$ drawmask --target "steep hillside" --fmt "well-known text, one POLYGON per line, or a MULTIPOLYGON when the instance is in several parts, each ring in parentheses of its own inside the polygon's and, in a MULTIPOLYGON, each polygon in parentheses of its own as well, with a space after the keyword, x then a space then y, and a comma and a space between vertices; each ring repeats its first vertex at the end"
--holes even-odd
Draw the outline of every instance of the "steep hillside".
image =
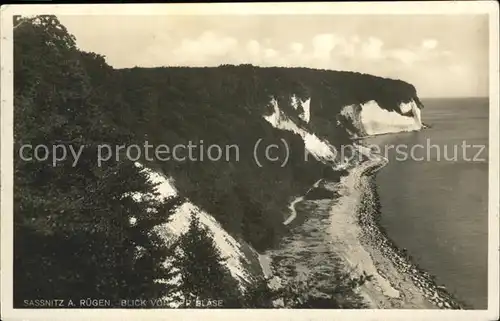
MULTIPOLYGON (((176 180, 178 188, 196 204, 213 214, 229 232, 241 236, 259 250, 273 245, 283 231, 282 221, 287 214, 287 205, 293 196, 302 193, 323 176, 326 167, 321 157, 309 157, 311 146, 323 140, 338 151, 342 145, 349 145, 354 137, 406 130, 418 130, 421 126, 419 118, 421 104, 413 86, 402 81, 382 78, 364 74, 299 68, 262 68, 249 65, 232 66, 226 65, 215 68, 136 68, 114 71, 110 76, 129 107, 120 110, 120 127, 133 129, 138 144, 147 140, 154 145, 196 144, 225 146, 236 145, 239 149, 239 160, 184 162, 158 162, 154 164, 176 180), (253 148, 260 139, 265 147, 285 141, 290 153, 286 166, 280 166, 285 156, 282 148, 279 162, 264 161, 262 168, 254 161, 253 148), (282 131, 272 126, 272 117, 276 117, 276 105, 297 128, 303 128, 302 134, 295 129, 282 131), (309 137, 303 137, 307 130, 309 137)), ((331 159, 328 167, 335 164, 340 159, 331 159)), ((263 150, 259 159, 265 159, 263 150)))
MULTIPOLYGON (((154 229, 165 243, 170 245, 176 242, 179 237, 187 231, 192 214, 197 215, 200 219, 200 223, 207 228, 214 240, 216 246, 223 256, 225 260, 225 265, 229 271, 230 275, 236 280, 239 287, 239 291, 244 292, 262 273, 259 263, 258 253, 250 247, 241 239, 237 239, 224 230, 213 216, 199 208, 188 200, 184 200, 175 210, 171 218, 168 222, 155 226, 154 229)), ((173 180, 148 168, 144 168, 139 162, 134 164, 148 177, 149 182, 156 184, 155 189, 157 193, 155 197, 159 201, 180 196, 173 180)), ((181 298, 182 294, 179 292, 170 293, 163 298, 171 307, 176 307, 182 302, 181 298)), ((171 279, 157 279, 158 282, 167 284, 169 286, 179 286, 180 280, 180 274, 176 277, 171 279)), ((145 195, 141 193, 135 193, 134 198, 138 201, 145 195)), ((173 259, 167 258, 163 264, 173 265, 173 259)), ((130 221, 133 226, 137 219, 136 217, 131 217, 130 221)))

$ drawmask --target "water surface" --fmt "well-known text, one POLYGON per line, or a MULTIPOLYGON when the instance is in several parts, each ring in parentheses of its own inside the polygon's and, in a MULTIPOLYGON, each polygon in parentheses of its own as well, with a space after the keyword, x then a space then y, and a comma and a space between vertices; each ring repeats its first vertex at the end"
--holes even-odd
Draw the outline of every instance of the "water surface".
POLYGON ((400 247, 406 248, 416 263, 435 276, 437 283, 445 285, 452 293, 475 309, 487 309, 488 185, 488 99, 472 98, 470 99, 436 99, 422 101, 425 106, 422 112, 423 122, 433 127, 419 132, 393 134, 369 138, 365 143, 377 145, 386 154, 390 163, 378 173, 376 179, 382 207, 381 223, 386 229, 390 238, 400 247), (485 146, 483 151, 479 146, 485 146))

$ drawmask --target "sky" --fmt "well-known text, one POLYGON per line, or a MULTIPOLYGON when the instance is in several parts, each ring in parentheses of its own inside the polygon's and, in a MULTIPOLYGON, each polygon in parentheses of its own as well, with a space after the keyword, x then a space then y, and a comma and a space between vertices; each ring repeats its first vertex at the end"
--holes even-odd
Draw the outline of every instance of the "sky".
POLYGON ((105 56, 108 63, 115 68, 169 66, 217 66, 221 64, 237 64, 248 63, 261 66, 295 66, 325 69, 354 71, 403 80, 413 84, 421 98, 432 97, 468 97, 488 95, 488 17, 484 15, 324 15, 173 15, 125 16, 59 16, 60 20, 77 39, 78 46, 83 50, 96 52, 105 56))

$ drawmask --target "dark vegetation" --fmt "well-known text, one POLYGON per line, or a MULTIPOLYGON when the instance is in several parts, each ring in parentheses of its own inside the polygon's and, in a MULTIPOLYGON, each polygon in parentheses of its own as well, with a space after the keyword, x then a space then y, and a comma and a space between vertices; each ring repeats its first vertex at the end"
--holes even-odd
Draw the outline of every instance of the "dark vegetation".
POLYGON ((287 282, 279 291, 272 291, 279 299, 283 300, 283 305, 290 308, 311 309, 358 309, 367 307, 357 289, 368 281, 372 280, 372 276, 365 274, 354 277, 350 273, 346 273, 343 269, 338 268, 332 275, 329 283, 334 285, 325 285, 318 281, 324 275, 308 275, 305 277, 297 277, 287 282))
POLYGON ((305 196, 304 199, 307 200, 331 199, 337 198, 338 194, 339 193, 335 191, 331 191, 325 188, 319 187, 318 188, 314 188, 309 191, 305 196))
POLYGON ((207 300, 223 300, 225 308, 236 308, 244 305, 244 300, 238 288, 238 282, 231 275, 229 271, 223 264, 225 259, 218 249, 210 235, 210 232, 200 224, 198 216, 194 213, 191 218, 190 225, 188 231, 178 239, 178 244, 180 251, 175 262, 176 267, 179 269, 181 278, 180 287, 183 299, 183 307, 188 307, 195 308, 198 301, 205 301, 205 306, 207 300))
POLYGON ((170 271, 162 267, 162 263, 169 254, 157 236, 149 233, 153 226, 166 221, 179 200, 173 199, 162 202, 151 200, 135 202, 129 194, 136 192, 152 192, 152 186, 144 175, 129 161, 111 161, 100 167, 96 166, 95 152, 98 144, 131 142, 131 135, 112 122, 106 107, 118 99, 114 94, 104 95, 92 85, 90 73, 82 64, 82 53, 76 49, 75 40, 53 16, 44 16, 27 20, 15 19, 14 42, 14 118, 14 156, 14 301, 16 307, 26 307, 23 300, 64 298, 77 301, 87 298, 105 298, 115 302, 122 298, 157 297, 167 294, 168 289, 153 282, 157 278, 171 278, 170 271), (74 167, 70 161, 53 166, 50 162, 26 161, 20 159, 18 151, 22 144, 50 146, 69 143, 76 147, 85 146, 78 165, 74 167), (134 215, 138 221, 132 227, 128 220, 134 215), (144 248, 142 255, 137 254, 137 247, 144 248))
MULTIPOLYGON (((113 83, 118 84, 130 110, 121 114, 124 127, 133 129, 138 144, 147 140, 154 145, 165 144, 172 146, 178 144, 187 145, 189 141, 198 142, 202 140, 205 146, 212 144, 220 146, 237 145, 240 151, 239 161, 195 162, 162 162, 160 165, 164 172, 174 177, 177 185, 192 201, 214 215, 230 233, 241 236, 259 250, 273 245, 282 231, 282 219, 291 196, 302 193, 324 174, 324 165, 317 162, 310 156, 306 162, 303 140, 297 135, 272 128, 262 116, 274 112, 269 101, 274 97, 283 111, 298 124, 328 139, 337 148, 351 142, 346 126, 336 125, 339 111, 342 106, 364 102, 373 99, 389 110, 396 110, 398 103, 416 97, 414 86, 398 80, 391 80, 363 74, 299 68, 262 68, 249 65, 232 66, 224 65, 217 68, 166 67, 162 68, 135 68, 120 70, 110 76, 113 83), (252 156, 254 146, 259 139, 263 139, 262 145, 279 144, 281 138, 287 142, 291 152, 288 164, 282 168, 280 163, 267 162, 260 169, 252 156), (309 124, 298 118, 302 110, 293 108, 291 102, 292 94, 304 101, 311 97, 311 120, 309 124)), ((262 151, 259 159, 265 159, 262 151)))
MULTIPOLYGON (((173 249, 166 248, 150 228, 166 221, 181 199, 134 201, 130 193, 152 193, 153 187, 130 160, 113 158, 98 168, 95 153, 99 144, 124 145, 148 143, 154 145, 198 144, 238 145, 239 159, 197 162, 187 161, 143 162, 174 178, 177 188, 194 203, 213 215, 229 233, 246 241, 259 250, 273 245, 283 231, 282 221, 290 198, 306 191, 308 187, 323 175, 325 166, 309 157, 309 161, 304 161, 304 143, 298 135, 272 128, 261 116, 272 114, 271 97, 277 99, 281 108, 297 123, 327 138, 336 146, 351 142, 344 126, 336 126, 337 114, 341 106, 373 99, 386 109, 394 109, 399 101, 416 98, 414 87, 404 82, 355 73, 295 68, 260 68, 249 65, 208 68, 138 68, 114 70, 100 54, 83 52, 77 48, 75 40, 53 15, 31 18, 14 18, 14 156, 14 301, 16 307, 23 307, 23 300, 60 297, 69 299, 104 298, 116 301, 121 298, 161 297, 176 289, 157 284, 154 280, 171 278, 175 273, 162 265, 166 257, 173 255, 173 249), (24 161, 18 157, 21 144, 63 145, 84 148, 76 167, 69 161, 53 166, 50 162, 24 161), (287 143, 291 154, 286 166, 268 161, 260 151, 261 169, 253 158, 253 146, 262 137, 262 145, 287 143), (299 118, 302 108, 294 109, 291 104, 291 95, 304 99, 311 97, 311 121, 308 125, 299 118), (128 220, 133 216, 138 219, 133 226, 128 220)), ((192 234, 181 239, 181 247, 193 250, 192 256, 179 261, 186 271, 196 262, 206 259, 213 267, 214 274, 203 288, 196 288, 196 282, 185 279, 181 289, 186 293, 205 295, 207 290, 230 294, 235 287, 224 270, 217 266, 223 263, 211 244, 210 237, 194 223, 191 227, 192 234), (221 289, 213 286, 220 281, 226 286, 221 289)), ((246 298, 231 301, 231 306, 270 301, 262 281, 249 290, 246 298)), ((201 271, 187 271, 198 277, 201 271)))

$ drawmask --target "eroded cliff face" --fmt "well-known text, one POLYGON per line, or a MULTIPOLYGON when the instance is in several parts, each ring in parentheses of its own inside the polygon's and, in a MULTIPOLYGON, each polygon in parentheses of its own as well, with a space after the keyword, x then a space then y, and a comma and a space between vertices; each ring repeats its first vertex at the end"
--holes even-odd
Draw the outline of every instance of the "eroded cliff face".
MULTIPOLYGON (((252 279, 263 273, 260 267, 259 258, 259 254, 249 245, 243 240, 230 235, 221 225, 214 216, 197 206, 187 199, 175 211, 169 222, 154 227, 154 229, 162 239, 166 245, 171 245, 183 234, 187 231, 193 214, 197 216, 201 225, 209 231, 210 235, 213 239, 215 245, 225 259, 224 264, 227 269, 238 285, 241 292, 245 291, 246 287, 250 284, 252 279)), ((158 200, 166 199, 179 196, 174 179, 144 166, 136 161, 136 166, 144 171, 151 183, 157 185, 155 188, 156 195, 148 195, 136 193, 133 196, 136 201, 140 202, 142 198, 152 197, 158 200)), ((174 292, 163 298, 165 304, 171 307, 179 307, 183 301, 182 292, 174 292)), ((181 279, 179 274, 177 277, 167 280, 157 278, 157 282, 170 286, 180 285, 181 279)), ((163 265, 172 267, 174 272, 177 271, 173 262, 173 258, 168 258, 163 265)), ((134 225, 137 219, 133 217, 130 220, 130 224, 134 225)), ((140 256, 141 249, 137 247, 137 255, 140 256)))
POLYGON ((407 102, 403 102, 399 103, 399 111, 396 110, 390 111, 381 107, 376 101, 372 100, 362 104, 352 105, 346 106, 341 110, 340 114, 349 124, 345 125, 350 134, 354 137, 361 137, 373 135, 421 130, 423 126, 421 119, 421 111, 415 100, 411 99, 407 102))
MULTIPOLYGON (((339 130, 343 130, 351 138, 358 138, 368 136, 392 133, 415 131, 421 130, 424 127, 421 119, 421 109, 423 106, 417 97, 408 97, 406 100, 396 103, 396 108, 393 106, 389 107, 372 99, 363 102, 346 105, 339 108, 331 108, 330 116, 324 117, 328 110, 328 100, 308 97, 304 99, 297 98, 296 94, 292 94, 291 97, 292 106, 301 113, 299 117, 306 123, 321 124, 328 122, 327 127, 331 128, 331 131, 338 135, 339 130), (321 101, 311 107, 311 99, 321 101), (314 115, 312 121, 310 114, 314 115)), ((328 130, 323 130, 323 134, 328 133, 328 130)), ((335 141, 335 136, 331 138, 335 141)))

